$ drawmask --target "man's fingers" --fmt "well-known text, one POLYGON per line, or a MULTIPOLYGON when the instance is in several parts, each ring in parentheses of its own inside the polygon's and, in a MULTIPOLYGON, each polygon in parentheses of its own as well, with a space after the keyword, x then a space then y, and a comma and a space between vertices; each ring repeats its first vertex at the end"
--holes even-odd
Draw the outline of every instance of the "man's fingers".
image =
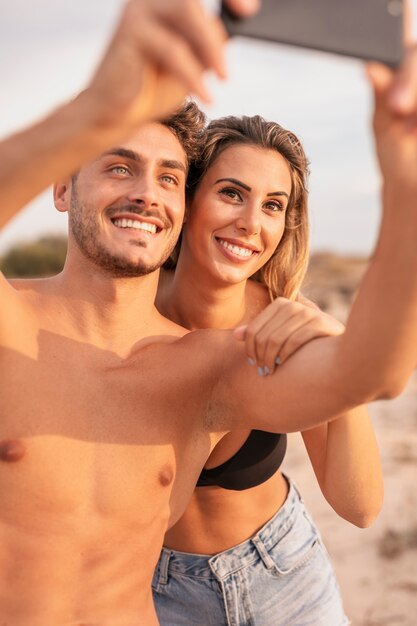
POLYGON ((154 23, 141 38, 140 47, 146 53, 147 57, 159 67, 161 71, 165 72, 175 77, 183 83, 187 90, 196 95, 205 102, 210 102, 210 96, 205 86, 202 78, 203 68, 196 58, 189 46, 183 39, 167 29, 159 25, 154 23))
POLYGON ((392 82, 392 77, 393 73, 388 67, 382 64, 374 62, 366 63, 366 72, 369 79, 376 93, 380 94, 385 92, 388 89, 392 82))
POLYGON ((257 12, 261 5, 261 0, 225 0, 225 3, 228 9, 234 14, 238 16, 245 17, 251 16, 257 12))
POLYGON ((205 13, 201 3, 194 0, 190 0, 189 8, 185 14, 179 19, 177 14, 173 14, 166 22, 169 27, 182 34, 198 60, 205 69, 213 69, 221 79, 226 78, 226 73, 224 49, 224 44, 226 40, 226 33, 223 26, 219 18, 205 13))
POLYGON ((389 88, 389 104, 393 111, 401 115, 407 115, 416 112, 417 106, 417 47, 415 45, 409 49, 403 62, 393 76, 392 83, 389 88))

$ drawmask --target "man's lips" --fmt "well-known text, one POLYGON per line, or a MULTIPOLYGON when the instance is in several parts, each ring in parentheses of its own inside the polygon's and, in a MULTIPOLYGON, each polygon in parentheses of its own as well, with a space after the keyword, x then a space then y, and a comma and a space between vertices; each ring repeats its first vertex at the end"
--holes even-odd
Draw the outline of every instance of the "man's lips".
POLYGON ((154 234, 158 232, 157 225, 149 223, 136 220, 128 219, 124 218, 118 219, 113 219, 112 222, 117 228, 124 229, 132 229, 147 232, 154 234))
POLYGON ((150 217, 128 213, 121 213, 111 217, 111 221, 116 228, 123 229, 130 229, 155 234, 159 233, 165 226, 164 222, 160 219, 154 217, 150 217))

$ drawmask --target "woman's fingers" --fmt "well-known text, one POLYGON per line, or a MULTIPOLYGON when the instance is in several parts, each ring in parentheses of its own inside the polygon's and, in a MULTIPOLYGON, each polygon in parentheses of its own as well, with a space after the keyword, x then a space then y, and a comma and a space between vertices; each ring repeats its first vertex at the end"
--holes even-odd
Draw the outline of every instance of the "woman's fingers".
POLYGON ((271 331, 273 332, 289 318, 294 314, 294 307, 288 307, 288 304, 295 305, 297 303, 290 303, 286 298, 277 298, 256 317, 247 326, 245 333, 246 352, 249 360, 257 364, 260 369, 258 373, 262 374, 262 370, 265 366, 264 361, 265 343, 265 339, 271 331), (266 332, 261 334, 264 327, 269 328, 266 332))
POLYGON ((337 332, 332 332, 329 326, 325 320, 312 319, 304 325, 296 327, 293 332, 288 335, 281 348, 280 353, 281 362, 283 363, 301 347, 311 341, 320 337, 340 335, 344 332, 344 326, 336 320, 335 331, 337 327, 337 332))
MULTIPOLYGON (((284 360, 304 344, 297 342, 297 331, 309 324, 315 313, 304 306, 302 311, 294 311, 294 315, 286 319, 283 323, 275 325, 273 321, 262 328, 258 334, 257 339, 257 344, 258 364, 265 369, 265 373, 273 373, 276 366, 282 364, 284 360), (289 347, 285 353, 284 349, 285 344, 289 347), (295 340, 289 342, 293 336, 295 340)), ((312 328, 310 332, 310 339, 314 336, 314 329, 312 328)), ((317 330, 317 322, 315 325, 317 330)))
POLYGON ((289 301, 284 298, 278 298, 249 324, 235 329, 234 334, 237 339, 245 342, 248 359, 251 364, 257 367, 259 375, 268 375, 273 373, 276 366, 282 363, 304 344, 315 338, 340 334, 344 332, 344 325, 331 316, 311 306, 289 301))

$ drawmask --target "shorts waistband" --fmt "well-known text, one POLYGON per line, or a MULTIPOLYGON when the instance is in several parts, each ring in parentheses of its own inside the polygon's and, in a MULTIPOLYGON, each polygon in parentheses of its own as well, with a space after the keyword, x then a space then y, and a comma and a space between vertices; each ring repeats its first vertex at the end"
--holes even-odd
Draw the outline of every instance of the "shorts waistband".
POLYGON ((270 566, 270 558, 267 552, 285 535, 293 524, 296 516, 300 513, 300 508, 303 504, 298 490, 294 483, 286 476, 289 486, 289 490, 285 502, 277 512, 258 532, 249 539, 227 550, 215 555, 202 555, 182 552, 166 548, 162 549, 161 555, 158 566, 160 583, 165 584, 170 572, 196 578, 212 578, 221 579, 238 570, 249 565, 260 558, 264 561, 266 566, 270 566))

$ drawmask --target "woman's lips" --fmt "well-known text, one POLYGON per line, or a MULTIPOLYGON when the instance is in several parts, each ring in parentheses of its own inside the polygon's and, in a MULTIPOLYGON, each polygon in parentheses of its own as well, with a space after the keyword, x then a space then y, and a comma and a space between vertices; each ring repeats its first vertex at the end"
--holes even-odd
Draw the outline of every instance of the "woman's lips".
POLYGON ((220 249, 225 256, 233 261, 245 262, 251 258, 259 252, 253 248, 253 247, 243 243, 218 237, 214 237, 220 249))

